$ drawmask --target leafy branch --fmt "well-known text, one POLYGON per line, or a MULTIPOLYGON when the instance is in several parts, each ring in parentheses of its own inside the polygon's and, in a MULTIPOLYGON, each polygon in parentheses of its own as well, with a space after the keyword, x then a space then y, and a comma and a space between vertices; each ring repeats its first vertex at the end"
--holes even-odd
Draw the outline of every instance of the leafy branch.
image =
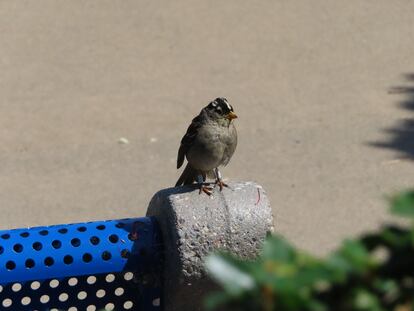
POLYGON ((206 266, 212 278, 222 287, 222 291, 212 294, 206 301, 206 310, 274 311, 272 310, 287 311, 300 310, 307 311, 348 310, 365 311, 383 311, 387 310, 402 311, 413 310, 414 288, 414 191, 406 191, 390 199, 390 213, 411 220, 411 225, 385 225, 378 231, 364 235, 357 239, 346 239, 339 248, 325 258, 318 258, 296 248, 280 236, 270 236, 264 244, 261 256, 255 261, 243 261, 229 254, 214 254, 208 257, 206 266))

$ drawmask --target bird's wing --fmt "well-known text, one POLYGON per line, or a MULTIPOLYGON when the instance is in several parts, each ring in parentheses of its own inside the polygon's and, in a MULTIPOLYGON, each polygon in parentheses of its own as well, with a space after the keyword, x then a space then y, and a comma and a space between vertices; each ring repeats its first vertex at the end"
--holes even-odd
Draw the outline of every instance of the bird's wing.
POLYGON ((177 160, 177 169, 181 167, 184 161, 185 156, 188 150, 189 149, 198 133, 198 130, 201 126, 201 119, 199 115, 192 120, 192 122, 188 128, 186 133, 182 138, 178 153, 177 160))

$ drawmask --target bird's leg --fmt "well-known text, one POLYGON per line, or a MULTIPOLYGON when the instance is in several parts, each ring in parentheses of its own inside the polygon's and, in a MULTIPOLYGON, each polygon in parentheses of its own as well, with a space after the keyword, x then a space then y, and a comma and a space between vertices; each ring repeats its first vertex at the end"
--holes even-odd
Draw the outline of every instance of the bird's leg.
POLYGON ((220 189, 221 192, 223 188, 224 187, 230 187, 225 183, 223 182, 221 173, 218 168, 215 168, 214 171, 216 179, 215 184, 216 185, 218 185, 220 189))
POLYGON ((207 194, 207 195, 211 195, 213 189, 204 184, 205 177, 204 177, 202 173, 201 175, 197 175, 197 181, 199 188, 199 194, 201 194, 203 192, 207 194))

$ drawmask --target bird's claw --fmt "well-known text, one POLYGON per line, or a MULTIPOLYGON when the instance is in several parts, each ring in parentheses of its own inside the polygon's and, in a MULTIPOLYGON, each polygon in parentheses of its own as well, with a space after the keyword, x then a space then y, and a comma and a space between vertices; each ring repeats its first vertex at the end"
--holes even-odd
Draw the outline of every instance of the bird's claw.
POLYGON ((202 184, 201 186, 200 184, 199 193, 200 195, 203 192, 207 194, 209 197, 212 194, 213 188, 207 186, 202 184))
POLYGON ((216 179, 215 186, 217 186, 218 185, 220 189, 221 192, 225 186, 226 187, 228 188, 229 186, 220 179, 218 179, 217 181, 216 179))

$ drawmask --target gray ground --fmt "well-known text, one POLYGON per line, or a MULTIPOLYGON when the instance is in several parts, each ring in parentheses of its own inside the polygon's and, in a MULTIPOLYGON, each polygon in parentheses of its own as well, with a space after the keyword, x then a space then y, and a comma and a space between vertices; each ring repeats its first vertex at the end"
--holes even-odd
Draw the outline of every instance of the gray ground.
POLYGON ((409 88, 401 90, 403 94, 390 94, 391 87, 414 86, 414 77, 404 75, 414 71, 414 4, 407 1, 238 1, 119 1, 16 1, 0 1, 0 227, 5 228, 142 216, 153 193, 174 183, 179 175, 175 168, 176 154, 180 140, 193 116, 212 99, 218 96, 226 96, 238 112, 239 147, 229 166, 222 171, 226 177, 235 180, 254 180, 262 184, 269 194, 276 217, 276 229, 301 247, 319 253, 333 248, 341 238, 374 228, 386 218, 384 195, 414 185, 414 163, 409 159, 414 153, 412 138, 414 131, 414 90, 409 88), (128 138, 129 144, 117 143, 121 137, 128 138))

